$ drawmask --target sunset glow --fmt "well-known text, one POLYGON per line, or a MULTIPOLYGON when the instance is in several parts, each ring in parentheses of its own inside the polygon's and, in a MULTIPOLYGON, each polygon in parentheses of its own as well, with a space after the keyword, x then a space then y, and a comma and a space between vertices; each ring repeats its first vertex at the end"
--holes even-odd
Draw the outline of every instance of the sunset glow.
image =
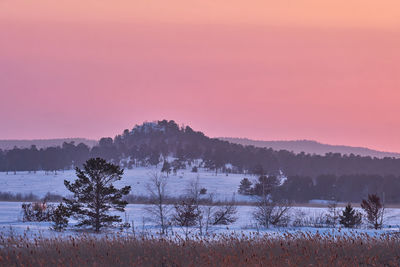
POLYGON ((392 0, 377 1, 345 0, 330 1, 310 0, 286 1, 186 1, 180 0, 118 1, 54 1, 2 0, 0 4, 0 90, 2 97, 0 107, 0 139, 22 139, 68 137, 98 138, 104 136, 113 136, 146 120, 172 119, 191 126, 210 136, 230 136, 269 140, 311 139, 326 143, 368 147, 388 151, 400 151, 400 39, 400 2, 392 0))

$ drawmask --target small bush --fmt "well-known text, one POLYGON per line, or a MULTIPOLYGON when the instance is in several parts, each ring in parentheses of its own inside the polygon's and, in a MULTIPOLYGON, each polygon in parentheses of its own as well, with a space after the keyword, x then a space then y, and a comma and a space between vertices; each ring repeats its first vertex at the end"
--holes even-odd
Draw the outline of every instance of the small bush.
POLYGON ((349 202, 343 211, 341 215, 339 216, 340 222, 340 224, 347 228, 353 228, 361 224, 362 220, 362 215, 361 213, 354 210, 354 209, 349 202))
POLYGON ((243 178, 240 182, 240 187, 239 185, 238 193, 244 195, 251 195, 252 193, 252 185, 251 181, 247 178, 243 178))
POLYGON ((207 193, 207 189, 205 188, 201 188, 199 193, 202 195, 205 195, 207 193))
POLYGON ((237 208, 234 203, 231 203, 224 206, 218 208, 213 215, 213 219, 212 224, 215 225, 228 225, 233 223, 238 219, 236 216, 237 212, 237 208))
POLYGON ((23 219, 24 222, 30 221, 37 222, 47 221, 51 221, 51 217, 53 213, 54 207, 53 205, 49 205, 45 202, 35 202, 33 203, 23 203, 22 205, 23 219))

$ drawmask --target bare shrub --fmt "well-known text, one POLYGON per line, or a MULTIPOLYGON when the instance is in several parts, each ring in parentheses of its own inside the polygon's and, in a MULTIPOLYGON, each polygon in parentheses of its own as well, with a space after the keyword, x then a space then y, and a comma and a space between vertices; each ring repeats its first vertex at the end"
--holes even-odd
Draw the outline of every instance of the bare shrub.
POLYGON ((50 205, 45 202, 35 202, 31 203, 24 203, 22 204, 23 220, 25 222, 30 222, 34 221, 35 222, 50 221, 53 213, 54 207, 53 205, 50 205))
POLYGON ((276 226, 287 226, 289 219, 288 212, 292 206, 286 201, 275 202, 267 198, 262 198, 257 202, 253 216, 257 223, 262 226, 267 228, 271 225, 276 226))
POLYGON ((337 225, 339 221, 339 213, 340 211, 338 207, 338 203, 335 201, 328 205, 328 212, 325 217, 326 217, 326 224, 331 227, 336 228, 337 225))
POLYGON ((215 225, 228 225, 234 223, 237 219, 236 215, 237 213, 237 209, 236 205, 234 201, 231 201, 231 202, 225 205, 220 207, 213 213, 212 218, 212 224, 215 225))
POLYGON ((295 227, 306 227, 321 228, 329 226, 329 222, 327 222, 327 216, 326 214, 321 212, 322 213, 315 214, 312 216, 307 215, 304 211, 298 211, 293 215, 294 217, 294 221, 293 219, 292 225, 295 227))
POLYGON ((294 214, 293 215, 293 219, 294 217, 292 224, 295 227, 301 227, 305 226, 304 219, 305 217, 306 219, 306 214, 305 212, 300 210, 296 210, 294 214))

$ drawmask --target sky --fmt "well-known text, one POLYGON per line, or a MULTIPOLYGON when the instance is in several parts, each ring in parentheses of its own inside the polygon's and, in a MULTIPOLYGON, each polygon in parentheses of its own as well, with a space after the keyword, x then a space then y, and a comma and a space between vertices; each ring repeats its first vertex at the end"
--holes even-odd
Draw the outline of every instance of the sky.
POLYGON ((244 137, 261 140, 290 140, 311 139, 326 143, 368 147, 388 151, 400 151, 400 33, 400 2, 396 0, 283 0, 279 1, 257 0, 238 1, 206 0, 145 0, 79 0, 60 1, 48 0, 0 0, 0 139, 35 139, 73 137, 97 138, 115 135, 145 121, 171 119, 212 136, 244 137))

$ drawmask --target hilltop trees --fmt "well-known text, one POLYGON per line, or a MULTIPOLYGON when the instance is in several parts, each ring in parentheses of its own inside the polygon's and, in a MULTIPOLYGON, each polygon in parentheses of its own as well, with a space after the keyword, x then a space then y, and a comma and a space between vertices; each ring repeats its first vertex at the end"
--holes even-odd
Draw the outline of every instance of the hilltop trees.
MULTIPOLYGON (((163 170, 168 175, 173 171, 190 166, 194 172, 199 168, 213 170, 217 173, 222 172, 242 173, 259 177, 269 175, 278 175, 281 171, 287 178, 276 194, 276 198, 289 199, 295 202, 306 202, 312 199, 320 199, 331 200, 334 196, 339 201, 359 202, 365 196, 365 192, 385 192, 385 198, 388 203, 400 202, 400 195, 396 192, 400 191, 400 159, 392 158, 379 159, 354 155, 341 155, 337 153, 328 153, 324 155, 311 155, 303 153, 295 154, 288 151, 275 151, 271 149, 249 146, 242 146, 206 136, 202 133, 194 130, 187 126, 180 126, 173 120, 162 120, 154 122, 147 122, 124 131, 114 138, 107 137, 100 139, 98 144, 91 148, 83 144, 65 143, 60 147, 45 148, 39 149, 35 147, 27 148, 16 148, 0 152, 0 171, 31 171, 44 170, 48 172, 81 167, 86 160, 91 157, 101 157, 110 162, 126 167, 156 165, 165 162, 163 170), (194 161, 196 166, 191 166, 194 161), (169 158, 170 163, 166 162, 169 158)), ((255 190, 262 189, 263 183, 259 184, 255 190)), ((245 189, 244 194, 250 193, 245 189)))
POLYGON ((105 160, 100 158, 92 158, 85 163, 82 170, 76 167, 76 174, 78 178, 74 183, 65 180, 64 183, 68 190, 73 193, 73 198, 69 199, 64 199, 68 210, 79 220, 78 226, 90 226, 95 232, 99 232, 101 228, 109 225, 115 222, 121 222, 119 216, 109 214, 109 210, 112 209, 123 212, 128 202, 122 200, 122 197, 130 193, 131 186, 126 186, 120 189, 115 188, 113 183, 122 179, 123 171, 119 166, 109 163, 105 160))
MULTIPOLYGON (((347 179, 339 180, 335 179, 343 176, 360 174, 364 176, 369 175, 373 178, 377 173, 381 176, 400 175, 400 159, 392 158, 381 159, 354 155, 343 155, 336 153, 328 153, 324 156, 301 153, 297 154, 283 150, 277 151, 267 148, 240 145, 205 136, 202 132, 195 131, 186 125, 181 127, 174 121, 161 120, 154 122, 148 122, 136 126, 130 130, 125 130, 114 138, 107 137, 100 139, 99 143, 92 148, 73 145, 64 145, 58 148, 34 149, 24 149, 16 148, 0 153, 0 171, 24 171, 69 169, 77 166, 81 168, 81 164, 90 157, 99 157, 104 158, 110 162, 117 163, 129 161, 129 168, 133 162, 137 166, 158 165, 160 158, 176 157, 181 161, 191 161, 201 159, 203 166, 213 170, 217 173, 224 170, 226 165, 230 163, 229 171, 260 175, 277 174, 281 171, 287 176, 301 176, 313 179, 319 176, 328 176, 318 181, 315 186, 322 190, 314 190, 318 192, 331 189, 323 184, 345 183, 347 179)), ((400 187, 397 182, 396 186, 400 187)))

